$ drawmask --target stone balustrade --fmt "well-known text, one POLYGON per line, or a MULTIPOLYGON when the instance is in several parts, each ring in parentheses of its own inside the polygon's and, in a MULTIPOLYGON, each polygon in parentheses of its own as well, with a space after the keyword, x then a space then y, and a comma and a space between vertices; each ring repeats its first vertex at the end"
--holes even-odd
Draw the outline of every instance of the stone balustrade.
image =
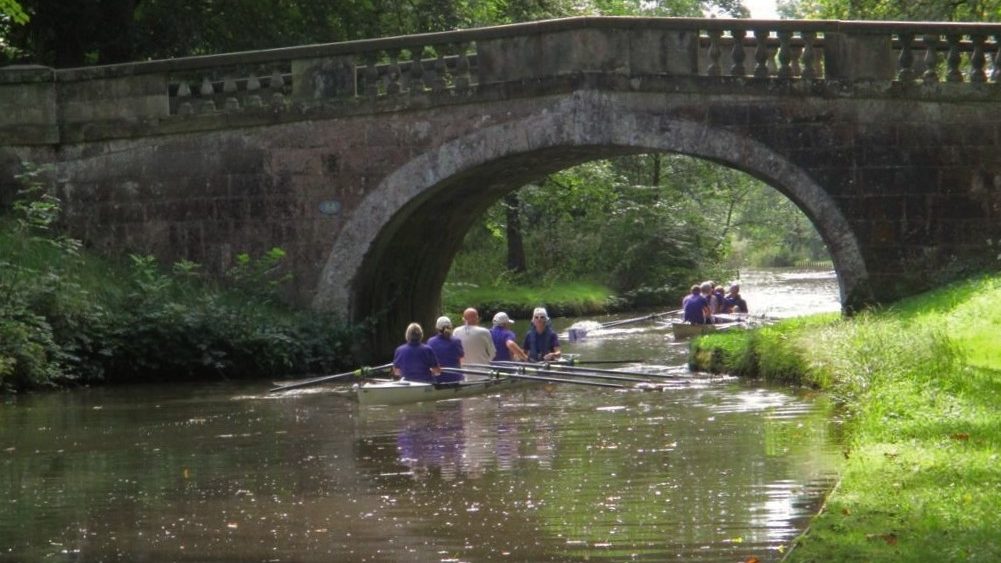
POLYGON ((0 72, 0 142, 12 145, 46 145, 251 125, 276 120, 306 119, 314 111, 390 111, 407 103, 463 103, 488 91, 507 96, 516 87, 543 88, 584 77, 607 77, 610 84, 639 89, 682 87, 697 93, 717 82, 732 87, 765 84, 835 85, 843 94, 846 84, 875 83, 898 90, 923 92, 954 83, 979 95, 999 82, 1001 24, 582 17, 450 32, 73 69, 51 69, 44 67, 4 67, 0 72))

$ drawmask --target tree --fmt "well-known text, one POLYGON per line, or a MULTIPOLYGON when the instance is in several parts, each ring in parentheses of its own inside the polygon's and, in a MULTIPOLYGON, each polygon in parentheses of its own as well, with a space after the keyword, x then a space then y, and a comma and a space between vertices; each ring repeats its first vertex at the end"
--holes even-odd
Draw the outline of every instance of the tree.
POLYGON ((523 237, 521 233, 520 211, 521 203, 518 194, 514 191, 503 198, 502 203, 506 211, 507 270, 519 274, 527 273, 527 269, 523 237))
POLYGON ((878 20, 927 21, 971 21, 984 22, 1001 20, 1001 0, 928 0, 921 2, 909 2, 905 0, 779 0, 779 12, 786 17, 816 19, 878 20))
POLYGON ((738 0, 412 0, 347 0, 339 2, 304 2, 293 0, 115 0, 21 0, 0 0, 6 18, 0 21, 0 43, 6 45, 5 59, 60 67, 110 63, 260 49, 449 30, 578 15, 698 16, 712 12, 738 16, 745 14, 738 0))

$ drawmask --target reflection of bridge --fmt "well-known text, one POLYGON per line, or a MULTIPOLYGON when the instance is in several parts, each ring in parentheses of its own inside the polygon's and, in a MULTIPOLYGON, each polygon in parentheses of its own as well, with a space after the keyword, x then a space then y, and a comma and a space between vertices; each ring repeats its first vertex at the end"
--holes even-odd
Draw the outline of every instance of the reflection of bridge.
POLYGON ((757 176, 785 194, 809 216, 831 249, 847 307, 905 296, 974 268, 996 267, 1001 236, 1001 92, 998 85, 1000 25, 606 18, 577 18, 475 30, 81 69, 11 68, 0 70, 2 160, 9 171, 15 158, 54 163, 71 230, 94 246, 152 252, 167 261, 185 257, 218 269, 237 251, 285 247, 304 291, 317 307, 343 310, 354 320, 382 311, 375 349, 386 352, 409 320, 431 321, 439 307, 434 301, 463 234, 486 208, 505 193, 548 173, 592 159, 630 153, 669 151, 710 159, 757 176))

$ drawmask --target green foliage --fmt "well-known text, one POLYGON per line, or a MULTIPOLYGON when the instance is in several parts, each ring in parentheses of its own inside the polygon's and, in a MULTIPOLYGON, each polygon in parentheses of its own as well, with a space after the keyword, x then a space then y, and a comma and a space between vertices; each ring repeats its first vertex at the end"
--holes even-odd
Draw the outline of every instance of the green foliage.
POLYGON ((815 262, 828 258, 826 248, 809 221, 783 194, 745 174, 706 161, 677 155, 648 154, 593 161, 557 173, 519 190, 518 198, 528 270, 522 277, 505 272, 507 201, 497 202, 468 234, 449 274, 450 282, 489 285, 505 282, 534 284, 578 280, 588 280, 614 289, 624 303, 640 306, 674 305, 694 281, 732 278, 738 265, 815 262))
POLYGON ((362 0, 346 2, 306 2, 255 0, 228 2, 197 0, 147 0, 136 2, 22 0, 23 11, 13 0, 0 0, 0 7, 8 17, 0 20, 0 42, 8 59, 62 67, 251 50, 449 30, 581 15, 624 15, 697 17, 709 12, 746 17, 746 12, 737 0, 411 0, 405 3, 394 0, 362 0))
POLYGON ((904 21, 940 21, 993 22, 1001 20, 1001 0, 973 0, 954 2, 935 0, 924 2, 908 2, 904 0, 789 0, 779 2, 780 12, 784 17, 803 19, 885 20, 904 21))
POLYGON ((30 18, 24 10, 19 2, 15 0, 0 0, 0 18, 8 19, 13 23, 22 25, 28 22, 30 18))
POLYGON ((188 261, 176 262, 169 273, 151 256, 131 255, 127 265, 110 264, 80 252, 80 242, 63 236, 56 227, 61 205, 45 188, 43 172, 29 168, 19 177, 25 187, 12 207, 11 216, 0 223, 0 388, 19 389, 66 382, 129 381, 219 377, 260 377, 278 373, 330 371, 355 364, 349 350, 357 332, 332 316, 292 310, 280 304, 278 297, 289 278, 282 270, 283 250, 275 248, 257 258, 240 254, 227 277, 231 287, 223 290, 201 277, 199 264, 188 261))

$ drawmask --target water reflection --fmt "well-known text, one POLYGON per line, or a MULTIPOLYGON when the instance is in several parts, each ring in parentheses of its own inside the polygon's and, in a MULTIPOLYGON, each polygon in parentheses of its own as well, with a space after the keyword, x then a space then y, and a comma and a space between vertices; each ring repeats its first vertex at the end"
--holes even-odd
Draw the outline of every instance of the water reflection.
POLYGON ((644 360, 628 367, 663 374, 672 385, 659 393, 538 385, 491 396, 396 407, 361 408, 322 388, 274 399, 263 393, 267 386, 125 387, 39 395, 6 402, 0 410, 0 561, 148 560, 153 561, 388 561, 409 560, 454 561, 679 560, 692 561, 779 560, 781 547, 801 530, 833 478, 839 456, 829 409, 822 398, 686 371, 686 345, 674 343, 662 329, 628 326, 566 347, 585 356, 644 360))

